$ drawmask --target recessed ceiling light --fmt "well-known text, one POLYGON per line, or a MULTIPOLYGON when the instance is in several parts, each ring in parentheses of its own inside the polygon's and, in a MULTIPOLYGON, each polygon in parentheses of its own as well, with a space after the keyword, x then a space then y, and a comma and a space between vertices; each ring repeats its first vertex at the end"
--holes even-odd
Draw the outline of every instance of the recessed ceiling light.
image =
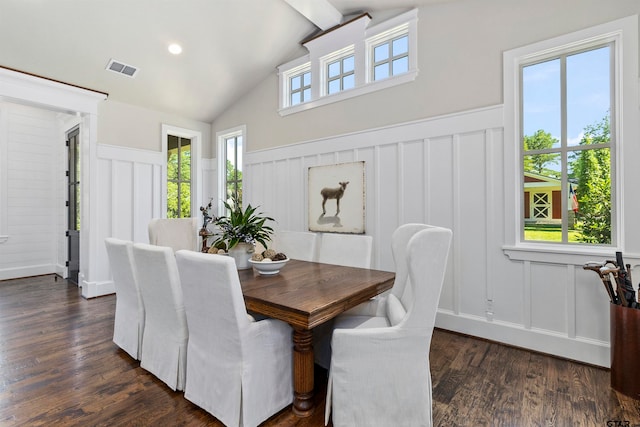
POLYGON ((179 44, 175 43, 171 44, 168 47, 169 52, 175 55, 177 55, 181 53, 182 52, 182 48, 179 44))

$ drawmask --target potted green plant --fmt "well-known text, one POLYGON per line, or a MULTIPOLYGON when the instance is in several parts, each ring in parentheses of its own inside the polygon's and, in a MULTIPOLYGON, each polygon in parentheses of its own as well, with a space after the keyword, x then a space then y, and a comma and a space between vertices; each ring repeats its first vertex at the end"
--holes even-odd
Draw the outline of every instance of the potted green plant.
POLYGON ((249 203, 244 211, 235 198, 232 198, 231 204, 225 202, 223 203, 229 215, 216 218, 213 222, 219 229, 218 237, 213 245, 218 247, 221 243, 225 243, 230 256, 235 258, 238 269, 246 269, 252 267, 248 261, 254 251, 254 247, 257 242, 261 243, 263 247, 267 247, 266 242, 271 240, 271 236, 274 231, 272 227, 266 224, 266 221, 274 221, 272 217, 264 216, 262 212, 256 212, 257 207, 252 207, 249 203))

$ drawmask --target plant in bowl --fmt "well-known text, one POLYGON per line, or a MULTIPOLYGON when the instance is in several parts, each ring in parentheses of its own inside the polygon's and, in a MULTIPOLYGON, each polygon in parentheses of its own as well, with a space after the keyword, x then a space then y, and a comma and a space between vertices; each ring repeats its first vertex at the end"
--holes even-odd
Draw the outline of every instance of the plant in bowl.
POLYGON ((234 248, 244 246, 241 244, 247 244, 251 248, 243 249, 244 253, 248 253, 247 262, 239 262, 237 258, 235 259, 239 269, 249 268, 248 259, 253 251, 254 245, 258 242, 267 247, 266 242, 271 240, 271 236, 274 231, 272 227, 266 224, 267 221, 274 221, 272 217, 264 216, 262 212, 256 212, 257 207, 252 207, 249 203, 244 211, 236 199, 232 197, 231 204, 225 202, 223 203, 229 215, 216 218, 213 222, 219 229, 219 233, 218 237, 214 243, 214 247, 224 242, 230 253, 234 248))

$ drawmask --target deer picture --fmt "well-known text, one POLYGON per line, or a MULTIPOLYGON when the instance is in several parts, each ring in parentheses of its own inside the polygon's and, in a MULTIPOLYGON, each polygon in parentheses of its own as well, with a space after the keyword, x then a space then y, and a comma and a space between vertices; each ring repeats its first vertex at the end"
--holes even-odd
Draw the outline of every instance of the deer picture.
POLYGON ((320 193, 323 199, 322 204, 323 215, 326 214, 325 206, 327 199, 336 199, 337 206, 336 217, 340 211, 340 200, 343 196, 349 181, 344 182, 339 182, 339 187, 335 188, 323 188, 320 193))

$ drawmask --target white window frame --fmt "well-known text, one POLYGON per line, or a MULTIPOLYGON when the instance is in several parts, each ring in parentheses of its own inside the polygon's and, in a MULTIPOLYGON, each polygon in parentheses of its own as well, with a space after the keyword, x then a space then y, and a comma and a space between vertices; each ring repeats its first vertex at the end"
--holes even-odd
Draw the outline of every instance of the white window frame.
POLYGON ((301 100, 294 105, 306 102, 311 99, 305 100, 305 92, 308 90, 310 94, 311 88, 311 73, 310 69, 304 69, 299 72, 293 75, 289 79, 289 84, 291 84, 291 80, 296 79, 300 79, 300 88, 289 87, 289 102, 293 105, 292 99, 295 93, 301 100), (305 84, 305 76, 309 74, 309 85, 305 84))
POLYGON ((502 249, 511 260, 536 261, 555 263, 571 263, 580 264, 584 262, 584 255, 603 257, 610 256, 612 252, 624 249, 624 198, 622 193, 624 172, 623 151, 625 140, 633 143, 637 137, 637 130, 638 86, 637 68, 638 54, 638 33, 637 16, 632 16, 505 52, 503 56, 505 140, 504 164, 505 180, 505 244, 502 249), (564 244, 524 241, 522 232, 523 204, 522 170, 520 132, 520 66, 537 58, 548 57, 562 53, 601 45, 608 42, 613 42, 612 53, 614 60, 612 75, 614 82, 611 110, 617 116, 611 120, 611 134, 616 136, 611 147, 612 169, 612 246, 564 244))
MULTIPOLYGON (((381 33, 366 40, 366 50, 367 58, 366 62, 368 66, 367 82, 376 82, 374 71, 376 66, 375 61, 374 49, 383 44, 392 43, 393 40, 406 36, 408 37, 408 45, 409 49, 407 53, 409 61, 409 68, 407 72, 395 75, 390 72, 389 77, 377 81, 381 81, 400 76, 411 72, 411 71, 416 69, 415 62, 412 67, 411 61, 416 55, 411 47, 416 43, 412 41, 409 22, 401 25, 381 33)), ((393 56, 390 48, 390 55, 388 61, 391 64, 393 60, 393 56)))
MULTIPOLYGON (((288 107, 292 107, 291 100, 292 91, 291 84, 291 80, 292 78, 307 72, 311 72, 311 81, 313 86, 314 75, 311 71, 311 64, 308 55, 300 59, 301 65, 291 66, 294 67, 282 72, 280 76, 281 83, 280 98, 280 104, 288 107)), ((296 105, 304 104, 304 102, 301 103, 296 105)))
POLYGON ((197 216, 199 212, 199 206, 201 206, 202 171, 200 166, 202 139, 202 133, 199 131, 174 126, 166 124, 162 124, 161 129, 162 137, 162 157, 163 161, 162 168, 162 218, 167 218, 167 164, 168 136, 171 135, 191 140, 191 192, 190 198, 191 204, 191 217, 197 216))
POLYGON ((364 16, 303 44, 309 50, 309 54, 289 62, 278 67, 280 102, 278 111, 281 116, 285 116, 332 103, 414 81, 418 73, 418 40, 417 31, 418 9, 414 9, 370 27, 370 17, 364 16), (399 34, 406 31, 409 37, 409 67, 408 72, 377 81, 372 80, 369 69, 372 56, 369 52, 372 43, 379 42, 393 34, 399 34), (344 55, 344 49, 353 49, 355 68, 355 88, 327 95, 327 75, 326 70, 327 58, 334 60, 340 55, 344 55), (287 98, 289 89, 289 79, 298 68, 309 63, 312 86, 310 101, 292 106, 287 98))
POLYGON ((320 59, 320 92, 321 96, 332 96, 337 95, 348 90, 355 89, 357 83, 354 83, 354 88, 344 89, 342 87, 342 83, 345 76, 353 74, 355 79, 356 74, 355 65, 355 47, 352 45, 345 48, 325 56, 320 59), (329 65, 338 61, 340 61, 341 72, 337 77, 333 77, 332 80, 340 80, 341 89, 337 92, 330 94, 328 93, 330 80, 328 69, 329 65), (354 68, 353 73, 346 74, 342 72, 342 61, 350 56, 354 56, 354 68))
MULTIPOLYGON (((247 138, 246 137, 246 125, 241 125, 236 127, 224 130, 216 133, 217 148, 216 155, 218 166, 218 198, 217 211, 218 215, 223 215, 226 211, 224 204, 226 200, 226 144, 226 139, 234 137, 242 137, 242 149, 240 155, 243 168, 244 170, 244 162, 246 151, 247 138)), ((245 190, 244 171, 243 173, 243 195, 245 190)))

